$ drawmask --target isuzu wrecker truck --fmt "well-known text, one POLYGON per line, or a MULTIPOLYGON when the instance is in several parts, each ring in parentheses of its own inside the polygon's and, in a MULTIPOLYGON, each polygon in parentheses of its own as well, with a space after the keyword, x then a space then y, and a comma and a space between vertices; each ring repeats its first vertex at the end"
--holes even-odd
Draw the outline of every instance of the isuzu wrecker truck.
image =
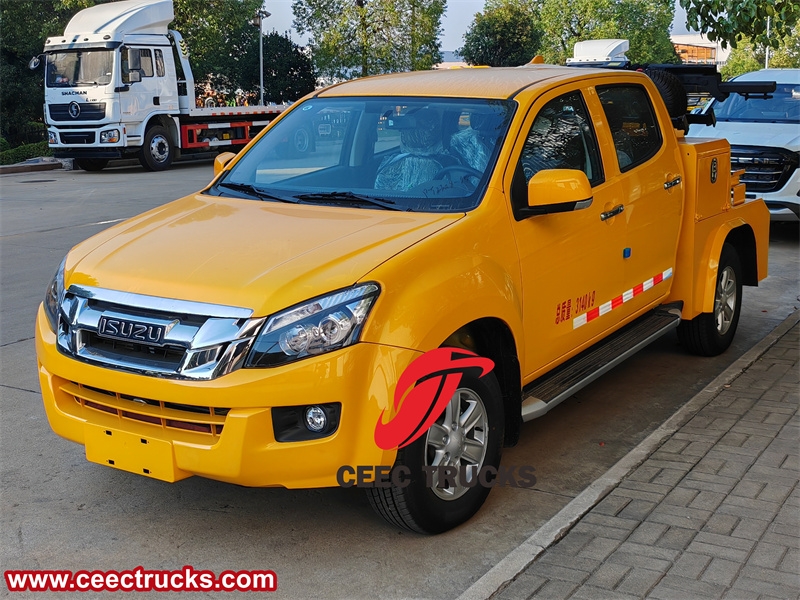
MULTIPOLYGON (((196 107, 195 85, 186 44, 179 32, 167 28, 174 19, 173 0, 126 0, 97 5, 80 11, 71 19, 63 34, 46 39, 43 55, 31 59, 31 69, 45 64, 45 97, 44 114, 48 129, 49 146, 57 158, 73 158, 79 167, 91 171, 102 170, 111 159, 137 156, 144 169, 156 171, 169 168, 174 158, 184 154, 209 151, 218 147, 241 147, 274 118, 286 109, 287 105, 196 107)), ((306 152, 313 142, 310 131, 300 131, 290 143, 298 153, 306 152)))
POLYGON ((653 80, 642 72, 530 64, 520 67, 413 72, 352 80, 311 94, 282 114, 240 153, 217 156, 214 180, 203 190, 113 226, 72 249, 58 268, 37 315, 36 338, 40 382, 49 423, 59 435, 83 445, 89 461, 172 483, 194 475, 242 485, 301 488, 364 484, 375 510, 394 525, 434 534, 464 523, 479 509, 496 481, 503 446, 515 444, 523 421, 541 416, 657 337, 676 331, 687 351, 714 356, 729 348, 739 321, 743 285, 755 285, 767 275, 769 212, 762 200, 746 200, 744 186, 730 170, 730 147, 725 140, 685 139, 682 118, 672 118, 653 80), (283 140, 323 122, 336 123, 339 132, 300 157, 286 157, 283 140))

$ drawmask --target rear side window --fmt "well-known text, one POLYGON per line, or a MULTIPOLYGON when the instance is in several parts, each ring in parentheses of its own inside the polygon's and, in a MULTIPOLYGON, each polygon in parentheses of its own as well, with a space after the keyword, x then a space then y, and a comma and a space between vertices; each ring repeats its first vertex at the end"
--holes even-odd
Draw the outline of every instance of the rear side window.
POLYGON ((662 146, 662 138, 648 94, 642 86, 634 85, 615 85, 611 86, 598 86, 597 91, 603 107, 613 138, 620 170, 625 172, 645 162, 654 156, 662 146))
POLYGON ((162 50, 156 48, 155 53, 156 71, 157 77, 165 77, 165 70, 163 54, 162 50))
POLYGON ((602 183, 604 179, 598 149, 588 115, 580 92, 574 91, 551 100, 538 113, 527 136, 520 160, 520 164, 527 184, 536 172, 547 169, 574 169, 583 171, 593 186, 602 183))

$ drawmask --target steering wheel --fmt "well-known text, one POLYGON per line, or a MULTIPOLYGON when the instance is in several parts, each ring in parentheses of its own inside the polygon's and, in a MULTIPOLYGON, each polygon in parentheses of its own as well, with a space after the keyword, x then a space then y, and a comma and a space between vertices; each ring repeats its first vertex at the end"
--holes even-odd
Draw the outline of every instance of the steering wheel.
POLYGON ((451 174, 455 172, 460 172, 464 173, 468 176, 475 177, 479 180, 484 176, 482 172, 468 166, 462 165, 450 165, 439 170, 433 177, 434 180, 443 178, 444 176, 449 175, 452 180, 451 174))

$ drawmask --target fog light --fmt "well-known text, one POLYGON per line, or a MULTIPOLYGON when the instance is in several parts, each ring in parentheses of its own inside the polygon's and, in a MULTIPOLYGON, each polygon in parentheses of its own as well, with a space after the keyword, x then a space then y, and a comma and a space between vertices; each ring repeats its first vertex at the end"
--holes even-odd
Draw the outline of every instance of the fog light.
POLYGON ((100 134, 100 143, 114 143, 118 142, 120 138, 119 134, 119 130, 115 129, 111 130, 103 131, 100 134))
POLYGON ((327 425, 327 416, 324 410, 318 406, 311 406, 305 412, 306 427, 311 431, 317 433, 323 431, 327 425))
POLYGON ((54 145, 58 144, 58 138, 56 133, 52 131, 48 131, 48 142, 50 145, 54 145))

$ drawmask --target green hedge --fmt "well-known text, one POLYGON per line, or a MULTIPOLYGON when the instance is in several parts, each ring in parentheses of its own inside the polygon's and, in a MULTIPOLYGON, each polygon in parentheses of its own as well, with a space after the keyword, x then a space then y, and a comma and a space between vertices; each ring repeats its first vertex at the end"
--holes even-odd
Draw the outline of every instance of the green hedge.
POLYGON ((47 141, 43 141, 37 143, 24 145, 11 149, 0 152, 0 165, 6 165, 15 164, 33 158, 44 156, 52 156, 47 141))
POLYGON ((8 151, 11 147, 9 143, 5 138, 1 137, 0 138, 0 152, 8 151))

